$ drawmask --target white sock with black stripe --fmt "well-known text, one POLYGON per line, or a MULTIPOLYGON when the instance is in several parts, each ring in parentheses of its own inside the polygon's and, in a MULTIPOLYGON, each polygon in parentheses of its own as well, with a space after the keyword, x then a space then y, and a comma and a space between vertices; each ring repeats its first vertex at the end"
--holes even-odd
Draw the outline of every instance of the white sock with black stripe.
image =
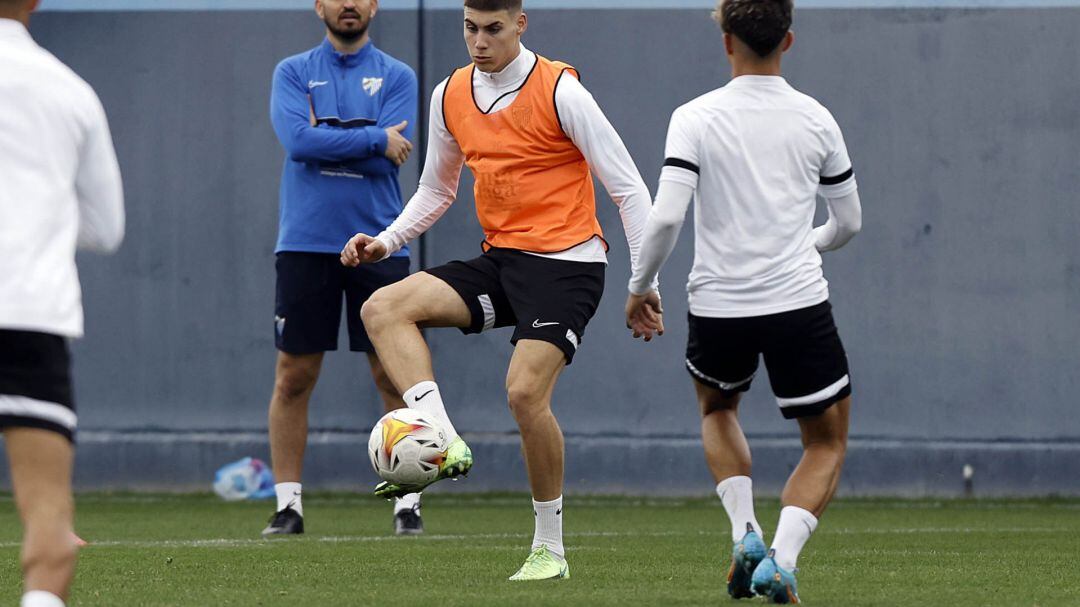
POLYGON ((565 559, 565 551, 563 542, 562 521, 563 498, 560 496, 554 500, 543 502, 533 501, 535 520, 534 536, 531 549, 535 550, 542 545, 546 546, 548 551, 560 559, 565 559))
POLYGON ((445 409, 438 386, 434 381, 423 381, 406 390, 403 396, 403 400, 409 408, 415 409, 430 415, 435 421, 441 425, 447 437, 448 441, 452 441, 459 436, 448 416, 445 409))
POLYGON ((289 507, 303 517, 302 494, 302 484, 298 482, 283 482, 275 484, 275 492, 277 500, 277 513, 289 507))

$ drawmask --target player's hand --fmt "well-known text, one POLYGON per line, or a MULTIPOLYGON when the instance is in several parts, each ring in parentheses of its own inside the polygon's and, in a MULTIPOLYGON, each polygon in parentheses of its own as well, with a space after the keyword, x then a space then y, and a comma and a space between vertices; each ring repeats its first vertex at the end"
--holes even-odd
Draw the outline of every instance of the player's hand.
POLYGON ((372 237, 358 232, 348 242, 343 249, 340 256, 342 265, 349 267, 356 267, 363 263, 374 263, 383 259, 387 253, 387 248, 383 243, 372 237))
POLYGON ((402 121, 401 123, 385 129, 387 136, 387 143, 385 156, 399 166, 406 162, 414 146, 401 134, 408 125, 408 121, 402 121))
POLYGON ((646 342, 651 341, 653 335, 663 335, 664 331, 663 320, 663 312, 659 292, 654 290, 644 295, 629 294, 625 309, 627 328, 631 330, 634 338, 644 337, 646 342))

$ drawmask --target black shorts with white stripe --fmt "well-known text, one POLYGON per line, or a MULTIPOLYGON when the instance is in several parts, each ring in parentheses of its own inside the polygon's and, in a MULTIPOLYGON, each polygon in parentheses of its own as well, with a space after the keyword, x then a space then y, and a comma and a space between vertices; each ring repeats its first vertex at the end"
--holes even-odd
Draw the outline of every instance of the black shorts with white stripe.
POLYGON ((833 319, 830 302, 826 301, 810 307, 771 315, 740 318, 712 318, 689 315, 689 336, 686 359, 687 369, 696 381, 730 395, 748 390, 757 371, 759 355, 764 358, 772 389, 783 416, 789 419, 817 415, 852 393, 847 358, 833 319))
POLYGON ((39 428, 56 432, 73 441, 77 423, 71 378, 71 359, 66 338, 56 335, 30 331, 0 329, 0 428, 19 427, 39 428))
POLYGON ((515 326, 511 341, 515 346, 520 339, 544 341, 554 345, 564 352, 567 364, 571 364, 589 321, 595 313, 603 293, 606 267, 604 263, 567 261, 542 257, 513 249, 493 248, 477 258, 466 261, 456 261, 424 271, 448 283, 463 300, 471 313, 471 326, 460 329, 466 334, 477 333, 494 328, 515 326))

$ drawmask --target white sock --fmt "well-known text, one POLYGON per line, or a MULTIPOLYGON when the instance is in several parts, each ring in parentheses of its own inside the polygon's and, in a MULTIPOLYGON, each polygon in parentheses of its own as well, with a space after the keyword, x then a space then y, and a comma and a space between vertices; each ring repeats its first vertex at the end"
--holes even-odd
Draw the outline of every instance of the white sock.
POLYGON ((295 482, 284 482, 275 484, 275 488, 277 499, 277 512, 290 507, 303 517, 302 496, 302 487, 301 483, 295 482))
POLYGON ((814 515, 805 509, 794 506, 785 506, 781 511, 780 517, 775 537, 771 547, 776 551, 775 556, 776 563, 782 568, 791 571, 795 569, 798 556, 804 546, 817 526, 818 520, 814 515))
POLYGON ((531 549, 535 550, 542 545, 546 545, 549 551, 561 559, 565 558, 565 551, 563 543, 562 520, 563 498, 561 496, 554 500, 546 502, 540 502, 533 500, 535 519, 535 529, 531 549))
POLYGON ((65 607, 64 601, 58 596, 46 591, 39 590, 27 591, 23 596, 20 603, 21 607, 65 607))
POLYGON ((394 512, 396 514, 402 511, 414 509, 419 513, 421 493, 411 493, 399 498, 395 499, 394 512))
POLYGON ((733 542, 739 542, 747 532, 747 523, 751 524, 754 530, 764 539, 764 535, 754 513, 754 509, 751 478, 747 476, 735 476, 725 479, 716 485, 716 491, 731 521, 733 542))
POLYGON ((424 412, 433 417, 443 428, 450 442, 459 436, 453 425, 450 421, 445 409, 438 386, 434 381, 425 381, 417 384, 403 393, 403 399, 408 407, 424 412))

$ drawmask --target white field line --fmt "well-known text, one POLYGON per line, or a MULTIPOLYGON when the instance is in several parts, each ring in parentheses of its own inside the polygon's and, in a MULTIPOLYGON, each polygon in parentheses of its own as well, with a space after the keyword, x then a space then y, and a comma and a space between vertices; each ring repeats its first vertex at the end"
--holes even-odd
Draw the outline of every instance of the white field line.
MULTIPOLYGON (((358 543, 396 541, 415 542, 517 539, 531 538, 533 534, 521 533, 503 533, 499 534, 444 534, 402 538, 395 536, 328 536, 307 538, 243 539, 224 539, 171 540, 149 541, 133 540, 91 541, 87 548, 104 547, 169 548, 177 547, 212 548, 218 547, 229 548, 246 546, 271 547, 299 539, 327 543, 358 543)), ((568 537, 659 537, 697 535, 702 535, 706 533, 695 534, 676 532, 580 532, 563 534, 568 537)), ((0 548, 12 548, 21 546, 20 542, 1 542, 0 548)))
MULTIPOLYGON (((1056 503, 1014 502, 992 498, 981 501, 977 500, 968 502, 947 500, 923 501, 846 501, 842 499, 830 505, 830 509, 859 510, 941 510, 953 508, 968 510, 1027 510, 1038 509, 1061 510, 1080 510, 1080 501, 1075 500, 1056 503)), ((680 499, 676 498, 608 497, 599 498, 588 496, 578 498, 568 497, 565 502, 571 507, 612 509, 616 508, 665 507, 677 508, 693 506, 721 505, 713 499, 680 499)), ((480 494, 475 496, 465 495, 440 495, 431 497, 431 507, 476 506, 520 506, 524 509, 532 507, 527 494, 520 498, 508 497, 488 497, 480 494)), ((166 503, 186 499, 185 494, 171 495, 88 495, 82 498, 76 493, 76 503, 104 503, 151 504, 166 503)), ((334 496, 322 497, 316 495, 309 497, 305 496, 305 504, 370 506, 377 503, 367 496, 334 496)), ((13 497, 9 494, 0 496, 0 503, 13 503, 13 497)), ((237 504, 249 504, 254 502, 231 502, 237 504)), ((272 500, 263 500, 267 504, 272 504, 272 500)), ((231 503, 220 501, 223 506, 231 503)))
POLYGON ((997 528, 991 527, 978 528, 970 527, 927 527, 925 528, 895 528, 873 529, 856 529, 844 528, 823 530, 827 534, 854 535, 892 535, 954 533, 970 534, 975 533, 985 534, 1002 533, 1065 533, 1071 531, 1071 529, 1056 527, 1001 527, 997 528))
MULTIPOLYGON (((663 498, 653 499, 636 497, 620 498, 605 498, 584 497, 567 500, 577 507, 619 508, 660 507, 669 507, 678 508, 688 506, 691 500, 672 498, 663 498)), ((526 494, 519 498, 509 497, 487 497, 481 494, 474 496, 441 495, 431 498, 430 504, 434 507, 451 506, 520 506, 524 509, 531 509, 530 497, 526 494)), ((186 499, 182 493, 176 496, 164 495, 90 495, 83 497, 76 494, 76 506, 80 503, 111 503, 148 504, 167 503, 186 499)), ((343 496, 325 497, 304 495, 304 504, 372 506, 379 502, 367 496, 343 496)), ((13 499, 11 495, 0 496, 0 503, 12 503, 13 499)), ((245 504, 258 503, 250 501, 231 502, 219 501, 220 504, 245 504)), ((261 500, 272 507, 273 500, 261 500)))
MULTIPOLYGON (((159 548, 204 548, 273 547, 291 539, 219 539, 141 541, 137 540, 113 540, 91 541, 88 548, 101 547, 159 548)), ((853 529, 845 528, 822 530, 827 534, 850 535, 899 535, 953 533, 971 534, 1016 533, 1064 533, 1070 529, 1058 527, 1003 527, 999 528, 947 527, 853 529)), ((519 539, 529 538, 532 534, 522 533, 502 533, 498 534, 447 534, 402 538, 387 535, 373 536, 331 536, 304 538, 314 542, 339 544, 385 542, 389 541, 420 542, 519 539)), ((565 537, 592 538, 629 537, 694 537, 718 535, 727 536, 718 531, 680 532, 584 532, 565 533, 565 537)), ((21 547, 19 542, 0 542, 0 549, 21 547)))

